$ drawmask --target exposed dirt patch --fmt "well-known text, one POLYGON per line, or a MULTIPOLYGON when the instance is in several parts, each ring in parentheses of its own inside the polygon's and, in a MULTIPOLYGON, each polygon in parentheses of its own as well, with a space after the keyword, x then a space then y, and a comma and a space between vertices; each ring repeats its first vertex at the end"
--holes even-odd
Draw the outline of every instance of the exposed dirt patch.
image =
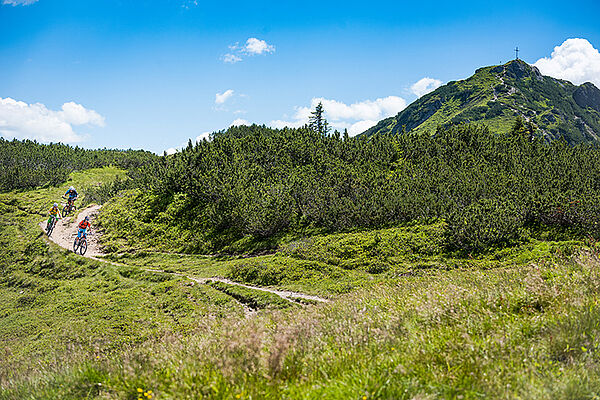
POLYGON ((208 281, 216 281, 247 288, 271 293, 275 294, 294 303, 295 299, 301 299, 318 302, 328 302, 328 300, 317 296, 302 293, 283 290, 279 290, 263 287, 254 286, 241 283, 237 282, 224 278, 217 277, 207 278, 200 279, 202 278, 186 277, 199 283, 205 283, 208 281))
MULTIPOLYGON (((99 247, 97 237, 93 235, 94 225, 94 219, 98 214, 101 207, 100 205, 93 205, 80 211, 76 218, 71 216, 58 221, 49 239, 58 245, 66 249, 72 249, 74 240, 77 235, 78 228, 77 227, 78 223, 88 215, 90 218, 90 222, 92 225, 92 234, 87 235, 88 247, 84 257, 92 258, 103 254, 99 247)), ((45 231, 47 220, 47 218, 40 222, 40 227, 45 231)))

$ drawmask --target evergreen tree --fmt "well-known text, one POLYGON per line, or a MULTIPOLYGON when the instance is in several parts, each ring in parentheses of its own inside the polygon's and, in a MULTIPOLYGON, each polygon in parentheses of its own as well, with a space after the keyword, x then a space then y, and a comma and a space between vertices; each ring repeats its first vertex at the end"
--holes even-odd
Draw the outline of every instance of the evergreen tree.
POLYGON ((322 135, 326 135, 330 130, 328 123, 324 117, 324 111, 323 106, 321 101, 315 108, 315 111, 311 112, 311 116, 309 119, 309 123, 308 125, 311 130, 322 135))

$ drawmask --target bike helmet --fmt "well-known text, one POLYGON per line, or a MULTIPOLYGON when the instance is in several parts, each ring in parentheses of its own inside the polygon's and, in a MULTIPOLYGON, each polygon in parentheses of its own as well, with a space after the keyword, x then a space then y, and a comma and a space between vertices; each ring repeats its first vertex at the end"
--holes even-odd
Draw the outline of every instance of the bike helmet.
POLYGON ((54 204, 53 202, 53 207, 56 208, 58 208, 58 204, 55 202, 54 204))
POLYGON ((85 221, 89 221, 89 216, 86 216, 85 219, 85 221))
POLYGON ((75 190, 76 189, 72 186, 70 186, 69 189, 71 191, 75 190))

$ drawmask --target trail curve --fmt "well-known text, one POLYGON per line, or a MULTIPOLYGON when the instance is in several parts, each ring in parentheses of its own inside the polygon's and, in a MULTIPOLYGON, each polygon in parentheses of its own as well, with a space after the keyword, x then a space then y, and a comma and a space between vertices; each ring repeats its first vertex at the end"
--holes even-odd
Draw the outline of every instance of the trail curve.
MULTIPOLYGON (((101 205, 93 205, 82 209, 81 209, 77 217, 71 216, 58 221, 49 239, 51 241, 61 247, 68 249, 72 249, 73 243, 77 233, 77 223, 89 215, 93 230, 94 226, 94 220, 100 211, 101 205)), ((217 281, 250 289, 272 293, 290 301, 294 301, 294 298, 301 299, 310 300, 323 303, 330 300, 318 296, 302 293, 284 290, 279 290, 266 287, 255 286, 237 282, 222 277, 198 278, 175 272, 168 272, 188 279, 197 283, 204 284, 210 281, 217 281)), ((92 234, 88 236, 88 248, 84 256, 99 261, 115 265, 126 265, 124 264, 116 263, 100 258, 98 258, 104 255, 98 243, 98 237, 92 234)), ((148 268, 144 269, 149 272, 166 272, 161 269, 148 268)), ((41 229, 45 231, 47 219, 45 219, 39 223, 41 229)))
MULTIPOLYGON (((58 221, 49 239, 56 244, 66 249, 72 249, 73 243, 77 234, 77 224, 87 216, 89 216, 92 224, 92 232, 94 231, 94 219, 98 214, 101 207, 100 205, 93 205, 82 209, 76 216, 68 216, 58 221)), ((87 250, 84 256, 88 258, 92 258, 103 255, 99 245, 97 237, 93 234, 88 234, 87 238, 88 246, 87 250)), ((45 231, 47 220, 47 218, 40 222, 40 227, 45 231)))

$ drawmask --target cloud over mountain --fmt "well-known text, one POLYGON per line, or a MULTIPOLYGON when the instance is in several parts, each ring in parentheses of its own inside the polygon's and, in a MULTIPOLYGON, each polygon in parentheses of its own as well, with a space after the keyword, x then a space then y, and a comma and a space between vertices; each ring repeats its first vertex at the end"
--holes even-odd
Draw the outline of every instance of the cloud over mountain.
POLYGON ((414 93, 418 98, 436 89, 441 86, 443 82, 437 79, 430 78, 428 77, 424 77, 418 81, 413 84, 410 89, 412 93, 414 93))
POLYGON ((540 70, 542 74, 556 78, 568 80, 578 85, 587 82, 591 82, 600 88, 600 53, 588 40, 581 38, 572 38, 566 40, 560 45, 555 47, 550 57, 539 59, 534 65, 540 70))

